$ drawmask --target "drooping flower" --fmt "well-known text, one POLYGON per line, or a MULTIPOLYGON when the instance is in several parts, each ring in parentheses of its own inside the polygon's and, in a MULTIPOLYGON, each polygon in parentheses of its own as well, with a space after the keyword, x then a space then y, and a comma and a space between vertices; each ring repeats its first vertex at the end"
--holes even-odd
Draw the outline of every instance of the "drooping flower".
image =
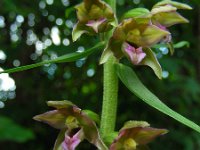
POLYGON ((75 149, 79 144, 79 143, 85 139, 96 146, 98 149, 103 150, 107 150, 107 148, 101 139, 97 128, 95 122, 86 115, 82 110, 72 103, 68 101, 48 101, 47 104, 52 107, 56 108, 56 110, 49 111, 43 114, 35 116, 34 119, 48 124, 53 127, 61 130, 56 141, 54 146, 54 150, 75 150, 75 149))
POLYGON ((113 33, 112 37, 110 38, 109 42, 102 55, 100 63, 104 63, 112 54, 118 59, 122 58, 124 55, 135 65, 147 65, 151 67, 159 78, 161 78, 162 70, 153 51, 151 51, 150 47, 164 39, 166 36, 170 35, 170 33, 152 24, 150 18, 130 18, 132 19, 127 19, 117 26, 113 33))
POLYGON ((147 122, 135 121, 128 121, 120 131, 117 138, 114 141, 111 145, 110 148, 110 150, 148 150, 147 144, 156 138, 156 137, 167 133, 167 130, 163 129, 158 129, 150 127, 150 126, 147 122))
MULTIPOLYGON (((145 18, 151 20, 151 24, 155 25, 156 26, 161 29, 169 32, 168 27, 169 27, 176 24, 184 23, 188 23, 189 21, 178 13, 177 10, 180 9, 185 9, 190 10, 192 9, 189 5, 182 3, 169 0, 164 0, 160 2, 159 2, 153 6, 152 10, 150 12, 148 9, 142 8, 136 8, 129 11, 124 15, 124 18, 135 18, 133 19, 145 18)), ((172 38, 171 34, 169 34, 165 36, 160 42, 167 44, 170 50, 171 54, 173 54, 173 49, 172 38)))
POLYGON ((100 0, 84 0, 82 3, 75 7, 77 11, 78 22, 74 27, 72 34, 73 41, 76 41, 83 33, 87 33, 88 34, 93 35, 97 33, 100 33, 109 31, 115 24, 115 16, 110 6, 104 2, 100 0))

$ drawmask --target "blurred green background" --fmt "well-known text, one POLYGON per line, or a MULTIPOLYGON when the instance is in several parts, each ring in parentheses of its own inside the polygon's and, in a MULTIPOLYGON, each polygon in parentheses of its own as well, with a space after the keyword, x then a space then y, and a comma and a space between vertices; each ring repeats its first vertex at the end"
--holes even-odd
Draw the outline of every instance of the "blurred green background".
MULTIPOLYGON (((71 63, 44 65, 45 66, 22 72, 17 73, 0 75, 0 150, 47 150, 52 149, 58 130, 52 128, 45 124, 34 121, 31 117, 51 109, 46 106, 46 101, 51 100, 71 100, 80 107, 84 109, 90 109, 100 114, 101 110, 102 96, 102 67, 98 63, 101 51, 87 58, 71 63)), ((0 69, 6 69, 33 63, 39 62, 43 60, 52 59, 64 54, 77 51, 83 51, 99 41, 98 37, 91 37, 84 35, 81 39, 74 43, 72 42, 71 35, 72 28, 76 21, 76 15, 73 7, 81 1, 79 0, 34 0, 30 1, 24 0, 0 0, 0 69)), ((151 69, 147 67, 134 67, 142 82, 163 101, 172 108, 183 115, 200 124, 200 37, 200 0, 178 0, 188 4, 194 8, 192 11, 180 11, 183 15, 190 20, 190 24, 177 25, 169 30, 173 33, 173 42, 188 41, 191 45, 177 49, 173 57, 167 55, 168 49, 162 47, 155 50, 163 69, 163 80, 158 80, 151 69)), ((164 128, 171 130, 168 134, 158 139, 149 145, 152 150, 200 150, 200 134, 182 125, 170 118, 148 106, 131 94, 121 82, 119 85, 119 105, 116 129, 120 129, 125 121, 132 120, 147 120, 153 127, 164 128)), ((159 0, 117 0, 117 9, 119 18, 123 13, 129 9, 137 7, 145 7, 150 9, 159 0)), ((96 149, 86 142, 79 146, 79 149, 96 149)))

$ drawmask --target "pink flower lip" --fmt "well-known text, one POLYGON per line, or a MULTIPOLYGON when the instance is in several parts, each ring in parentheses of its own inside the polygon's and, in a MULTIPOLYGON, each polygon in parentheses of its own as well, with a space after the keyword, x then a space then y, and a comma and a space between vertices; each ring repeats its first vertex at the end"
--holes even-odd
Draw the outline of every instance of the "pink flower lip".
POLYGON ((62 146, 63 150, 75 150, 75 149, 80 143, 83 139, 83 134, 81 128, 76 134, 72 135, 72 138, 71 136, 66 133, 68 132, 66 132, 64 141, 62 142, 62 146))
POLYGON ((92 27, 95 32, 98 33, 98 29, 101 24, 107 21, 107 19, 105 18, 101 18, 97 20, 93 20, 87 21, 89 22, 85 25, 91 27, 92 27))
POLYGON ((146 56, 147 55, 143 52, 142 47, 135 48, 135 47, 126 42, 122 45, 124 45, 123 48, 124 46, 123 50, 125 54, 131 61, 134 65, 138 65, 146 56))

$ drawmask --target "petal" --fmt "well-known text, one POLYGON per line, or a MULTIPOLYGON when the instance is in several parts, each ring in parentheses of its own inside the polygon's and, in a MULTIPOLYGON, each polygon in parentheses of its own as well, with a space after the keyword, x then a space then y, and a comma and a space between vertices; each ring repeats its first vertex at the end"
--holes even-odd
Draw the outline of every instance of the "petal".
POLYGON ((151 10, 151 14, 153 15, 165 12, 174 12, 178 9, 177 8, 170 5, 166 5, 162 6, 156 7, 151 10))
POLYGON ((189 21, 178 13, 176 12, 164 12, 156 14, 152 17, 154 23, 154 20, 158 22, 162 25, 167 27, 177 24, 184 23, 188 23, 189 21))
POLYGON ((161 41, 165 36, 170 35, 170 33, 166 31, 161 29, 154 25, 150 25, 142 24, 137 26, 139 27, 128 32, 127 36, 127 40, 128 42, 136 44, 139 48, 141 46, 144 47, 150 47, 155 44, 161 41))
POLYGON ((120 128, 120 131, 124 129, 127 129, 137 127, 149 127, 150 125, 148 122, 144 121, 131 121, 133 120, 125 122, 124 126, 123 126, 121 130, 120 128))
POLYGON ((159 6, 170 5, 171 5, 177 8, 178 9, 186 9, 190 10, 193 8, 188 5, 183 3, 182 3, 170 0, 164 0, 160 2, 159 2, 152 7, 154 8, 159 6))
POLYGON ((165 129, 159 129, 148 127, 136 127, 138 128, 129 129, 131 130, 127 131, 133 138, 134 136, 134 139, 136 142, 137 143, 140 145, 144 145, 150 142, 156 138, 156 137, 167 133, 168 131, 165 129))
POLYGON ((65 123, 66 119, 67 114, 68 115, 64 109, 60 109, 62 110, 55 110, 44 113, 40 115, 35 116, 33 119, 38 121, 46 123, 53 127, 58 129, 62 129, 66 127, 65 123))
POLYGON ((75 106, 72 102, 65 100, 61 101, 48 101, 47 104, 48 106, 53 107, 57 109, 61 109, 66 108, 68 109, 73 107, 74 106, 75 106))

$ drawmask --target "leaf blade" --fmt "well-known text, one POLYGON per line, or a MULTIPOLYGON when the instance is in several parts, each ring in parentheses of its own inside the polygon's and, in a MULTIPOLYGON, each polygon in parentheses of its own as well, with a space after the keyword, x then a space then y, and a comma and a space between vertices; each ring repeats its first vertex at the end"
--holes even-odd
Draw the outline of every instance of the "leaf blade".
POLYGON ((101 42, 97 44, 93 47, 81 53, 76 52, 64 55, 52 60, 49 60, 33 64, 14 68, 3 71, 0 72, 0 74, 3 73, 12 73, 22 71, 28 70, 33 68, 41 66, 45 64, 56 63, 71 62, 85 57, 93 53, 95 50, 100 48, 104 46, 104 42, 101 42))
POLYGON ((119 77, 121 80, 129 90, 146 103, 152 107, 167 115, 181 123, 187 126, 200 133, 200 126, 199 126, 193 122, 179 114, 170 108, 161 101, 151 92, 147 89, 139 79, 133 70, 129 67, 125 66, 121 64, 117 64, 116 67, 117 73, 119 77), (141 92, 142 91, 144 92, 141 92))

